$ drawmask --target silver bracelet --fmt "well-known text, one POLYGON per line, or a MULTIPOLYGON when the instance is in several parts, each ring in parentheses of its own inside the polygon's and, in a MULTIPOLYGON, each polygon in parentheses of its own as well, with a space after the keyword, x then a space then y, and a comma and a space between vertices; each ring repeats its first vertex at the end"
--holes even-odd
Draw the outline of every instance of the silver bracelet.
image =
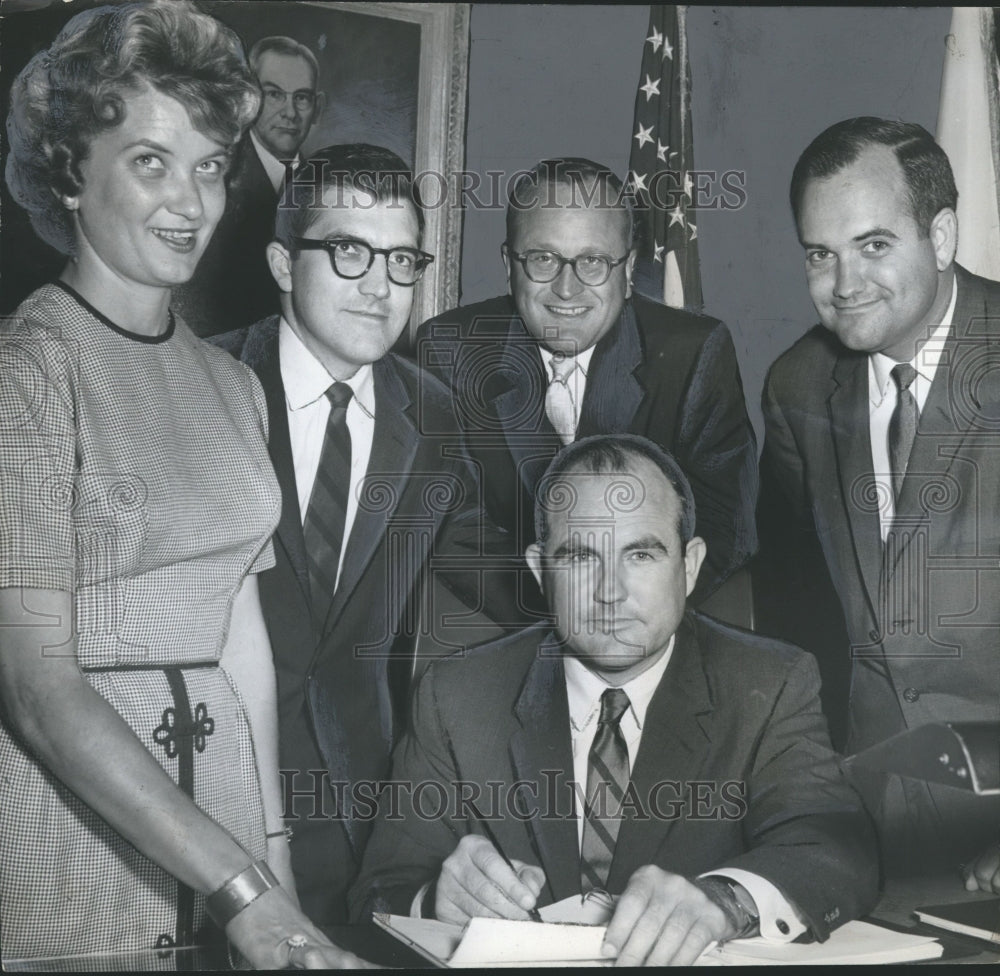
POLYGON ((260 860, 252 864, 230 879, 217 890, 206 898, 206 910, 209 916, 218 927, 224 930, 227 924, 261 895, 269 889, 279 886, 279 882, 264 861, 260 860))

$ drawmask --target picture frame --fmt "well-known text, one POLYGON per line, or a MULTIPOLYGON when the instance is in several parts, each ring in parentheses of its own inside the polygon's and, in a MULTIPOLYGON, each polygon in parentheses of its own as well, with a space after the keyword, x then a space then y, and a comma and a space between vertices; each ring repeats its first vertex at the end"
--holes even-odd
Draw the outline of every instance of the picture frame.
MULTIPOLYGON (((415 174, 433 173, 445 176, 449 189, 454 187, 454 175, 464 170, 467 88, 468 80, 470 3, 341 2, 331 4, 316 0, 302 0, 318 6, 331 6, 343 11, 355 11, 366 17, 383 18, 417 24, 421 30, 414 166, 415 174)), ((459 304, 462 243, 462 208, 450 192, 444 205, 427 208, 423 240, 424 248, 436 256, 417 287, 411 319, 411 331, 427 319, 459 304)))
POLYGON ((261 37, 281 33, 309 46, 320 62, 319 86, 327 102, 302 148, 302 154, 332 143, 367 142, 390 148, 410 164, 426 199, 422 248, 435 256, 416 288, 410 323, 411 334, 425 320, 458 304, 462 246, 462 211, 454 188, 464 165, 470 3, 336 2, 329 0, 262 0, 204 0, 201 7, 238 31, 248 49, 261 37))

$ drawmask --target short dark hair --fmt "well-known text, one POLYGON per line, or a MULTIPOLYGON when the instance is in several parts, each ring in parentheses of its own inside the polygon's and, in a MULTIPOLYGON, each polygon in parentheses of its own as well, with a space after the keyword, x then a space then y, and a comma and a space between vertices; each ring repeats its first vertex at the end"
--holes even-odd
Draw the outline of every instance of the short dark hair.
POLYGON ((893 149, 903 171, 912 215, 922 231, 929 232, 932 219, 944 208, 957 208, 958 193, 951 166, 946 153, 935 141, 928 131, 918 124, 870 117, 856 117, 839 122, 829 127, 812 141, 799 158, 794 169, 790 187, 790 200, 796 225, 799 221, 801 205, 806 186, 811 180, 829 177, 857 160, 862 151, 874 145, 893 149))
POLYGON ((273 53, 290 57, 299 57, 306 61, 310 66, 313 73, 313 83, 317 86, 319 77, 319 63, 314 53, 305 45, 288 36, 275 35, 259 39, 251 48, 248 55, 249 64, 255 75, 259 75, 259 62, 266 53, 273 53))
POLYGON ((327 209, 323 203, 323 193, 334 187, 340 190, 356 189, 368 192, 381 202, 409 202, 413 207, 421 235, 424 225, 423 205, 411 170, 399 156, 385 148, 362 143, 330 145, 313 153, 299 165, 278 204, 274 237, 286 247, 291 247, 291 237, 302 237, 327 209))
POLYGON ((13 82, 7 126, 10 149, 5 176, 14 199, 27 210, 37 235, 66 255, 75 251, 73 220, 56 195, 75 196, 84 188, 81 167, 89 152, 91 140, 99 133, 119 126, 125 118, 124 98, 146 85, 184 104, 196 129, 226 144, 234 144, 257 115, 260 91, 244 56, 242 43, 233 31, 185 0, 143 0, 82 11, 65 25, 49 48, 36 54, 13 82))
MULTIPOLYGON (((592 200, 605 209, 621 212, 625 219, 626 243, 630 249, 636 245, 640 227, 634 213, 635 203, 631 189, 627 189, 615 173, 606 166, 584 158, 563 157, 543 160, 520 174, 509 191, 506 214, 506 240, 513 246, 521 215, 537 204, 543 191, 550 191, 557 185, 569 186, 573 191, 573 206, 577 205, 577 192, 582 207, 592 200)), ((548 204, 543 200, 540 205, 544 207, 548 204)), ((551 199, 546 192, 546 200, 551 199)))
POLYGON ((695 533, 695 502, 689 482, 676 460, 657 444, 642 436, 631 434, 601 434, 583 438, 562 448, 552 460, 538 484, 535 494, 535 531, 537 544, 544 547, 548 537, 548 509, 562 509, 565 497, 559 485, 569 476, 580 469, 595 474, 608 473, 630 473, 630 462, 643 458, 655 465, 671 486, 679 502, 678 531, 682 545, 686 546, 695 533))

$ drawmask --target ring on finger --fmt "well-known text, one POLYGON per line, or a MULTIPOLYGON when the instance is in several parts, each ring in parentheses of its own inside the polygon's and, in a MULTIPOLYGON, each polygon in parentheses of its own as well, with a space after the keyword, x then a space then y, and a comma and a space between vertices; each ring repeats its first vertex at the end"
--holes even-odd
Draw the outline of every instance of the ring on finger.
POLYGON ((287 944, 288 948, 288 963, 290 966, 293 962, 293 956, 295 952, 308 946, 308 937, 300 933, 297 933, 282 940, 282 943, 287 944))

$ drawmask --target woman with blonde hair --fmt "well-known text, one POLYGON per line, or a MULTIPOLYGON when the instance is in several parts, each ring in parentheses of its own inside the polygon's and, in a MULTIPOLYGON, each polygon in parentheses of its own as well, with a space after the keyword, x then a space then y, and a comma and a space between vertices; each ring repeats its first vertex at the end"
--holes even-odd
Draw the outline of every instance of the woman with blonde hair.
POLYGON ((255 967, 358 965, 361 961, 333 946, 300 912, 294 892, 279 803, 273 662, 259 605, 255 574, 273 563, 270 536, 279 516, 280 492, 266 452, 266 408, 253 373, 198 338, 170 312, 170 288, 190 278, 225 206, 225 174, 229 151, 258 110, 259 92, 234 33, 184 0, 149 0, 81 12, 16 78, 11 96, 7 182, 39 235, 70 258, 58 281, 36 290, 0 328, 0 875, 0 930, 5 960, 201 944, 211 937, 210 917, 255 967))

